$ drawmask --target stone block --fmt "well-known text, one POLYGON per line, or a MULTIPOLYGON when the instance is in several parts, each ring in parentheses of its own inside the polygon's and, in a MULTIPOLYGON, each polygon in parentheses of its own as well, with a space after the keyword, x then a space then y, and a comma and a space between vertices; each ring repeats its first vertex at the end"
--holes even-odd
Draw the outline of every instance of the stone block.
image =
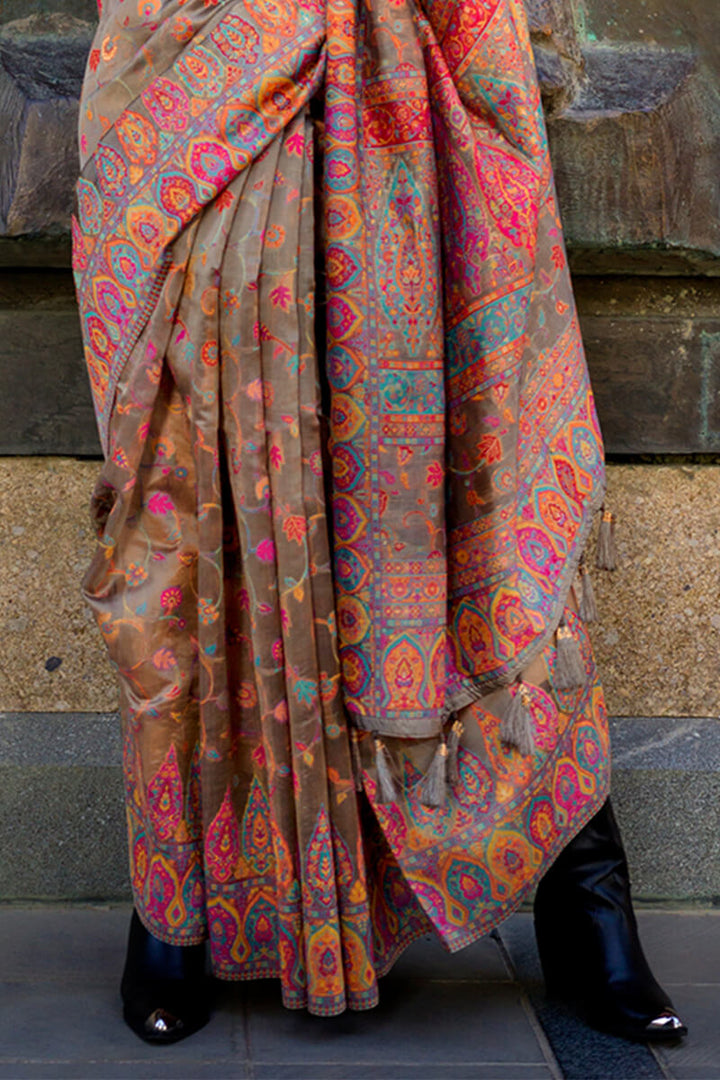
POLYGON ((53 12, 48 14, 38 13, 0 25, 0 133, 2 149, 0 172, 0 234, 11 237, 32 234, 50 234, 67 231, 78 167, 76 136, 79 92, 92 34, 92 25, 69 14, 53 12))
POLYGON ((617 277, 604 279, 578 276, 575 283, 582 328, 600 420, 608 452, 616 454, 720 453, 720 282, 716 279, 617 277))
POLYGON ((91 22, 97 20, 98 4, 97 0, 2 0, 0 7, 0 24, 20 19, 32 15, 62 14, 69 15, 91 22))
POLYGON ((549 133, 559 195, 573 267, 584 272, 720 273, 720 114, 716 106, 720 87, 720 9, 701 0, 688 0, 681 11, 673 0, 656 0, 651 6, 637 0, 541 0, 527 0, 531 31, 549 119, 549 133))
POLYGON ((100 450, 82 347, 79 318, 70 273, 16 271, 0 276, 0 454, 49 454, 99 456, 100 450))
POLYGON ((22 459, 0 458, 0 633, 4 642, 0 659, 0 709, 111 712, 118 706, 115 682, 101 637, 80 593, 80 583, 94 550, 95 540, 87 508, 99 469, 98 463, 48 458, 22 459))
POLYGON ((119 727, 119 719, 115 715, 29 714, 10 716, 0 714, 0 866, 0 901, 23 899, 125 899, 129 894, 119 727))
POLYGON ((613 466, 609 469, 608 504, 619 516, 616 533, 620 564, 614 573, 593 571, 600 618, 590 629, 611 714, 633 716, 720 717, 720 484, 720 466, 613 466))
POLYGON ((4 868, 0 880, 0 900, 62 899, 124 899, 129 895, 123 797, 121 773, 117 766, 16 766, 0 764, 0 864, 4 868))
MULTIPOLYGON (((720 716, 720 624, 720 466, 621 466, 610 466, 608 502, 618 514, 619 568, 612 574, 593 572, 601 619, 591 630, 610 709, 616 715, 720 716)), ((0 711, 111 712, 118 706, 115 679, 99 634, 80 594, 80 582, 95 545, 86 507, 99 470, 98 463, 46 458, 0 459, 0 637, 4 643, 0 663, 0 711), (59 666, 46 665, 51 658, 63 660, 59 666)))
MULTIPOLYGON (((122 791, 119 719, 112 714, 0 714, 0 887, 0 900, 55 899, 116 899, 128 896, 122 791)), ((611 723, 614 766, 613 798, 626 842, 636 898, 641 900, 714 903, 720 895, 720 719, 646 718, 615 718, 611 723)), ((403 965, 404 976, 413 977, 413 966, 403 965)), ((496 969, 490 978, 502 978, 502 972, 496 969)))
MULTIPOLYGON (((578 304, 606 447, 611 454, 720 453, 720 283, 717 279, 622 276, 599 278, 579 275, 575 281, 578 304)), ((85 369, 71 273, 16 269, 0 273, 0 454, 53 454, 99 456, 100 452, 85 369)))
POLYGON ((573 3, 566 0, 526 0, 526 7, 538 74, 540 80, 545 111, 548 116, 553 116, 565 110, 578 97, 584 76, 584 67, 576 15, 573 3))
POLYGON ((550 124, 549 131, 561 208, 568 242, 574 252, 573 267, 587 272, 620 271, 659 273, 720 273, 720 114, 712 103, 717 92, 717 72, 709 73, 692 52, 641 48, 622 50, 600 45, 584 52, 588 81, 579 98, 565 114, 550 124))
POLYGON ((612 726, 613 760, 612 798, 622 830, 631 868, 634 894, 638 900, 660 901, 665 900, 717 903, 720 893, 720 718, 702 721, 634 718, 615 720, 612 726))

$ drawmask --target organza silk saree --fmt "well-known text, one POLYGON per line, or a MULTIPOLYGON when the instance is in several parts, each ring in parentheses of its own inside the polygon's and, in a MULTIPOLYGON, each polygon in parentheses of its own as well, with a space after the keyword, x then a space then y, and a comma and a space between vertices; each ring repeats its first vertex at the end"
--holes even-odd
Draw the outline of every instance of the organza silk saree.
POLYGON ((601 443, 575 314, 524 11, 516 0, 354 1, 104 0, 84 88, 74 261, 89 372, 106 462, 92 502, 99 544, 84 585, 120 679, 131 875, 136 908, 153 935, 179 945, 209 939, 214 973, 228 979, 280 977, 284 1004, 327 1015, 376 1003, 378 978, 410 941, 432 930, 454 951, 488 931, 521 902, 553 857, 606 799, 609 765, 606 713, 573 583, 604 485, 601 443), (575 649, 576 685, 558 675, 561 644, 575 649), (527 730, 517 735, 520 704, 527 730))

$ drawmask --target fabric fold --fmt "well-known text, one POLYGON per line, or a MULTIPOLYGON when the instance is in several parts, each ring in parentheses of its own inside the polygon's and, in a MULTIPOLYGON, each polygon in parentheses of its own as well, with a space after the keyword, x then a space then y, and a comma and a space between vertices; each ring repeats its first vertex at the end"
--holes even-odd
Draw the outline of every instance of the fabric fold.
POLYGON ((99 545, 83 586, 119 675, 131 878, 137 912, 155 937, 180 945, 209 940, 214 973, 226 979, 278 978, 286 1006, 328 1015, 375 1004, 378 978, 412 940, 432 929, 452 951, 491 929, 526 897, 542 871, 607 795, 609 760, 606 715, 588 638, 567 594, 603 485, 601 445, 574 310, 527 33, 518 0, 330 2, 165 0, 153 9, 104 0, 81 107, 81 155, 74 261, 89 372, 106 459, 92 504, 99 545), (437 735, 457 712, 450 782, 425 806, 423 779, 442 764, 437 735), (554 632, 562 616, 574 637, 580 688, 559 687, 554 632), (509 746, 499 695, 522 672, 524 737, 509 746), (382 742, 392 798, 381 800, 374 746, 382 742))

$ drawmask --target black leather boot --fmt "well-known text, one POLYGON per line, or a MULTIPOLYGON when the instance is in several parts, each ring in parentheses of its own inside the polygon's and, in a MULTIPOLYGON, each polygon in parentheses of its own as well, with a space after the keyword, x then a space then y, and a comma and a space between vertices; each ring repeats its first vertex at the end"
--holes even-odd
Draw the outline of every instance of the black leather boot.
POLYGON ((128 1026, 143 1040, 154 1043, 173 1043, 192 1034, 209 1021, 209 982, 205 974, 205 945, 173 946, 156 939, 144 926, 133 910, 128 943, 127 956, 121 984, 121 994, 124 1006, 123 1015, 128 1026))
POLYGON ((548 993, 580 1007, 590 1025, 629 1039, 648 1041, 676 1039, 688 1034, 671 1001, 652 975, 641 945, 631 900, 628 867, 617 824, 609 800, 563 851, 538 885, 534 907, 536 937, 548 993))

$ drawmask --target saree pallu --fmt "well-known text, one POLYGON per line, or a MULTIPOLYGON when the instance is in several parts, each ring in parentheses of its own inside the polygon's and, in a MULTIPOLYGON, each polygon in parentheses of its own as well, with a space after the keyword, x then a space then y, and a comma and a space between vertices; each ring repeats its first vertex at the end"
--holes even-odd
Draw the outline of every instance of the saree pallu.
POLYGON ((105 0, 84 87, 74 260, 89 371, 106 460, 92 503, 99 544, 83 585, 120 678, 131 876, 136 908, 152 934, 179 945, 209 940, 214 972, 225 979, 279 977, 285 1004, 327 1015, 376 1003, 378 978, 411 940, 433 929, 454 950, 491 929, 522 901, 551 859, 605 800, 610 769, 606 717, 588 638, 575 609, 571 585, 603 488, 602 451, 573 305, 524 14, 514 0, 383 4, 150 0, 105 0), (442 806, 428 807, 420 794, 421 782, 456 716, 464 726, 452 785, 442 806), (533 723, 533 749, 523 754, 502 739, 499 700, 520 675, 533 723), (561 617, 581 650, 584 684, 571 692, 557 687, 555 633, 561 617), (374 746, 381 734, 399 787, 392 802, 380 799, 374 746), (329 399, 331 438, 321 426, 322 399, 329 399), (353 762, 349 724, 359 733, 353 762))

